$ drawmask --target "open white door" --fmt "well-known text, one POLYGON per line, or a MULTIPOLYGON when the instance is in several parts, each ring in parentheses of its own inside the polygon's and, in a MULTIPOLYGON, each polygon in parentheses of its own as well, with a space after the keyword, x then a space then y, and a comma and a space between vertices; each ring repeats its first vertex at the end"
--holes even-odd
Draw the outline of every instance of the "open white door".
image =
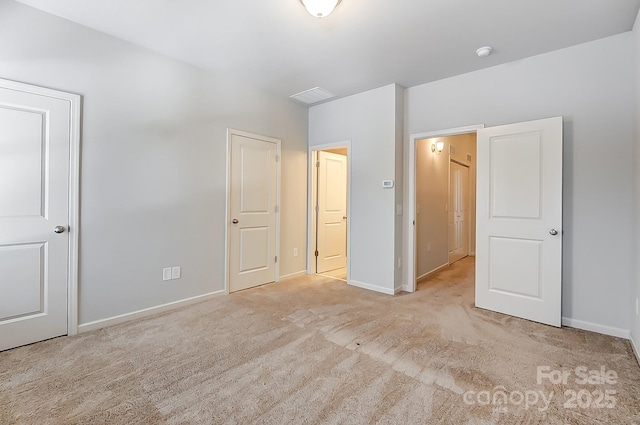
POLYGON ((318 185, 317 190, 318 197, 317 204, 318 217, 317 240, 317 274, 346 267, 347 217, 347 156, 322 151, 318 151, 317 176, 318 185))
POLYGON ((278 141, 237 132, 230 132, 230 203, 229 210, 230 218, 228 255, 229 259, 229 293, 276 281, 277 244, 276 240, 278 189, 277 159, 279 150, 278 141))
POLYGON ((477 132, 477 236, 476 259, 476 307, 483 308, 555 326, 561 326, 562 221, 562 160, 563 156, 562 117, 481 129, 477 132))
POLYGON ((70 153, 72 113, 70 101, 54 97, 43 89, 32 92, 26 85, 10 84, 0 81, 0 271, 0 350, 7 349, 67 334, 68 312, 67 294, 69 273, 69 215, 70 153))

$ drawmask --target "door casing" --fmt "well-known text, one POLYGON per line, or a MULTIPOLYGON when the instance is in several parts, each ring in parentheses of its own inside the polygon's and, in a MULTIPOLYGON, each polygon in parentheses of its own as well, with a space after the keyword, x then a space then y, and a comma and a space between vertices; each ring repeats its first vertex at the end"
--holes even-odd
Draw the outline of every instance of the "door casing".
POLYGON ((69 206, 68 228, 69 240, 67 274, 67 335, 70 336, 78 334, 78 254, 79 228, 79 200, 80 178, 80 137, 81 105, 82 99, 79 95, 4 79, 0 79, 0 87, 13 90, 60 99, 69 102, 70 107, 69 174, 68 184, 69 206))

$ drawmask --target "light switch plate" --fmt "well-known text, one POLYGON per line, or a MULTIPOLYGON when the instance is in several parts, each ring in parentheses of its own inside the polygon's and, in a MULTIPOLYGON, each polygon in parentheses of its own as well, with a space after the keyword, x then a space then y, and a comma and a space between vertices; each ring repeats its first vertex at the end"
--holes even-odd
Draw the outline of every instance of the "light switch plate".
POLYGON ((169 266, 169 268, 163 268, 163 281, 171 280, 172 278, 172 270, 169 266))
POLYGON ((181 276, 181 266, 171 267, 171 278, 174 279, 179 279, 181 276))

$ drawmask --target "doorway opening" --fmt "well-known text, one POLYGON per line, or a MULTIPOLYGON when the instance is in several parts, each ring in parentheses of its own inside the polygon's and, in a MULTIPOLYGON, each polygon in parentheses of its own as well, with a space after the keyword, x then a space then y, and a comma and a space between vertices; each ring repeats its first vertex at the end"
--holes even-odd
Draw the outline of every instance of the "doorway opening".
POLYGON ((348 220, 349 194, 349 142, 333 145, 317 146, 310 152, 311 168, 310 208, 309 263, 309 272, 348 282, 349 270, 349 235, 348 220))
POLYGON ((415 259, 417 285, 425 281, 457 261, 475 254, 475 215, 476 133, 465 133, 451 136, 424 138, 416 140, 415 161, 416 166, 415 181, 416 220, 415 225, 416 242, 415 259))

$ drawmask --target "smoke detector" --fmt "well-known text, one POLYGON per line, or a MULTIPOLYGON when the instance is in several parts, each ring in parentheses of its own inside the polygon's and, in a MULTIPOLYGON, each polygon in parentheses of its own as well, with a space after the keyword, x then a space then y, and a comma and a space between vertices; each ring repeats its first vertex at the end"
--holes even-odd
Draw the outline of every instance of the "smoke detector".
POLYGON ((478 57, 485 57, 489 56, 492 52, 493 51, 492 47, 488 46, 484 46, 476 50, 476 53, 478 57))

